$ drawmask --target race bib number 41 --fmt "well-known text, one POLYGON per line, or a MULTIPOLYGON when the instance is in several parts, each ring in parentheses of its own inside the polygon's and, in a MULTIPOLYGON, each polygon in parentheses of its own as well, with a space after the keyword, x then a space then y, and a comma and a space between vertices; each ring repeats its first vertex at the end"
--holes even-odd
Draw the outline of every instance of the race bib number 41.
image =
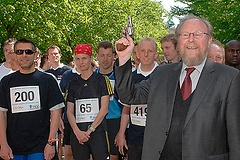
POLYGON ((141 104, 143 105, 131 105, 130 115, 132 124, 140 126, 145 126, 146 122, 147 110, 147 105, 145 104, 141 104))
POLYGON ((98 98, 93 98, 91 99, 82 99, 76 100, 76 111, 75 113, 76 123, 93 122, 95 119, 99 111, 99 103, 98 98))
POLYGON ((16 87, 10 88, 10 92, 11 104, 12 113, 30 112, 33 111, 39 110, 41 109, 40 105, 40 101, 39 86, 23 86, 21 87, 16 87))

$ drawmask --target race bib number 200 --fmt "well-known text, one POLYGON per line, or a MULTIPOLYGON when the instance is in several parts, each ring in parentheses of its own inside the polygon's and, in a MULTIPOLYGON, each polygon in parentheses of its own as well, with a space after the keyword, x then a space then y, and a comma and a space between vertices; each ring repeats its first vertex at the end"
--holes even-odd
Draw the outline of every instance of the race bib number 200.
POLYGON ((33 111, 39 110, 41 109, 40 105, 40 101, 39 86, 22 86, 20 87, 14 87, 10 88, 10 92, 11 104, 12 113, 30 112, 33 111))

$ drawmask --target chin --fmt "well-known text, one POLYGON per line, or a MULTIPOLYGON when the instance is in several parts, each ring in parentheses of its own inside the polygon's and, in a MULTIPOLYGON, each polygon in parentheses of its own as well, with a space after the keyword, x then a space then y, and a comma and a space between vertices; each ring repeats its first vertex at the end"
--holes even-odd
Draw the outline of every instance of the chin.
POLYGON ((187 57, 183 57, 183 59, 184 63, 188 66, 196 66, 202 63, 205 57, 197 57, 191 58, 187 57))
POLYGON ((182 57, 183 62, 188 66, 195 66, 201 64, 206 57, 207 55, 203 53, 202 54, 200 53, 190 53, 186 54, 183 54, 182 57))

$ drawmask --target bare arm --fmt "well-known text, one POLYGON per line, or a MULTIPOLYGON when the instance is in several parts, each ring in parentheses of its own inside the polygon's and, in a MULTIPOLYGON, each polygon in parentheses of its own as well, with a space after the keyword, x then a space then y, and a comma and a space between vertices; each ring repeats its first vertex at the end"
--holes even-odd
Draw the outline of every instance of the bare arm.
POLYGON ((55 138, 56 134, 58 130, 60 117, 61 111, 61 109, 56 109, 58 110, 52 110, 51 113, 51 119, 50 128, 49 139, 54 138, 55 138))
POLYGON ((8 159, 13 158, 12 150, 11 149, 8 145, 6 133, 7 123, 7 118, 6 111, 0 111, 0 157, 2 157, 4 159, 8 159))
POLYGON ((122 112, 121 119, 120 128, 117 135, 116 134, 115 142, 116 146, 118 146, 120 154, 124 155, 124 151, 123 147, 125 147, 128 151, 128 147, 127 145, 125 133, 127 126, 129 122, 130 107, 124 106, 122 112))
MULTIPOLYGON (((109 95, 104 95, 106 96, 102 96, 101 99, 101 107, 95 119, 92 124, 93 127, 96 128, 100 125, 103 120, 105 116, 108 112, 108 108, 110 97, 109 95)), ((89 135, 91 134, 92 130, 90 129, 88 129, 87 132, 89 135)))
POLYGON ((77 138, 80 144, 82 144, 87 141, 88 141, 90 137, 89 134, 88 134, 85 132, 81 131, 78 127, 76 123, 76 120, 74 114, 74 103, 70 102, 67 102, 67 116, 70 124, 73 130, 73 131, 77 138))
MULTIPOLYGON (((49 139, 55 139, 57 131, 58 131, 59 123, 60 116, 61 112, 61 109, 55 109, 57 110, 52 110, 50 111, 51 113, 50 131, 49 135, 49 139)), ((55 154, 55 147, 53 146, 48 145, 50 144, 46 144, 44 151, 44 156, 46 160, 49 160, 53 158, 55 154)))

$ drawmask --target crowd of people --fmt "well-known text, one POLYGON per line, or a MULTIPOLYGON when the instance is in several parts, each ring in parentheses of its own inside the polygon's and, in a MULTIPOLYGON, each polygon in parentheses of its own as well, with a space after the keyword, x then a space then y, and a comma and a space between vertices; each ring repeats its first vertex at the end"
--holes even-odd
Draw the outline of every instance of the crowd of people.
POLYGON ((127 47, 122 51, 118 51, 110 41, 104 40, 98 43, 96 56, 94 58, 92 44, 79 44, 75 46, 72 65, 66 65, 61 62, 61 49, 56 45, 51 45, 46 49, 46 53, 42 55, 33 41, 25 38, 17 40, 11 38, 2 43, 5 60, 0 67, 0 157, 4 159, 25 160, 61 159, 70 160, 118 160, 122 159, 135 160, 196 160, 219 159, 240 160, 240 154, 240 76, 239 72, 240 66, 240 42, 236 40, 231 40, 223 46, 220 41, 213 38, 213 28, 208 20, 189 15, 182 19, 176 29, 175 34, 166 34, 159 43, 165 60, 159 62, 158 42, 153 37, 144 37, 134 44, 133 39, 127 34, 115 42, 115 45, 121 44, 127 47))

